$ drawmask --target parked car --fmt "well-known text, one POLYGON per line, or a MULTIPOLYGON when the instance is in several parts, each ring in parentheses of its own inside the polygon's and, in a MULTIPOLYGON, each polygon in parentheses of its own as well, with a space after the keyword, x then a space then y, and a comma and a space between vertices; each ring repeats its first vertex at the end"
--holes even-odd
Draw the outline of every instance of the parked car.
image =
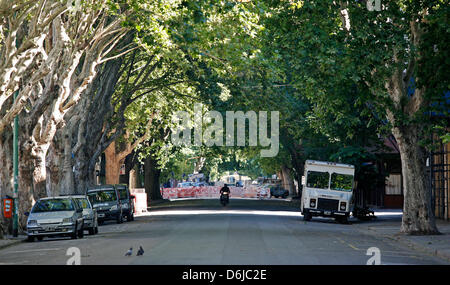
POLYGON ((273 186, 275 187, 271 187, 270 190, 271 196, 272 196, 276 198, 280 197, 285 198, 287 198, 289 194, 289 191, 278 186, 273 186))
POLYGON ((83 229, 88 231, 90 235, 93 235, 98 233, 98 220, 97 211, 95 210, 87 197, 88 196, 81 195, 72 196, 72 197, 79 205, 83 210, 84 227, 83 229))
POLYGON ((84 223, 83 214, 83 210, 73 198, 69 196, 63 196, 59 197, 51 197, 39 199, 34 205, 30 213, 25 213, 28 217, 26 230, 27 240, 31 242, 36 238, 41 241, 44 237, 63 236, 70 236, 72 239, 83 238, 83 229, 84 223))
POLYGON ((95 210, 97 211, 98 221, 100 225, 104 223, 104 221, 109 220, 115 220, 119 224, 123 222, 123 216, 121 202, 119 198, 119 193, 114 185, 99 185, 97 186, 93 186, 88 189, 86 194, 95 210))
POLYGON ((115 186, 119 193, 119 198, 121 203, 122 209, 122 215, 126 217, 127 221, 133 221, 134 219, 134 202, 135 196, 131 195, 127 185, 121 184, 117 184, 119 185, 115 185, 115 186))

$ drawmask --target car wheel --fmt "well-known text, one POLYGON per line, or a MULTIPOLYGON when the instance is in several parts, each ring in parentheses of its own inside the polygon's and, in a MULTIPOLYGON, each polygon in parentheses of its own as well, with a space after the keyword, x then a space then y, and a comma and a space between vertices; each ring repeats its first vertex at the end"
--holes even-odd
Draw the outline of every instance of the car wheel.
POLYGON ((27 237, 27 242, 34 242, 35 238, 36 237, 30 236, 27 237))
POLYGON ((99 225, 103 225, 104 223, 103 219, 102 221, 101 219, 98 223, 99 225))
POLYGON ((78 227, 76 223, 74 232, 70 235, 71 239, 77 239, 78 237, 78 233, 77 229, 78 227))
POLYGON ((89 235, 94 235, 95 233, 95 229, 96 228, 92 227, 88 229, 89 235))
POLYGON ((127 218, 128 223, 130 221, 134 221, 134 213, 130 213, 127 218))
POLYGON ((119 214, 117 218, 117 222, 116 220, 117 224, 119 224, 123 223, 123 218, 122 214, 119 214))
POLYGON ((42 241, 44 237, 42 236, 38 236, 37 239, 38 241, 42 241))
POLYGON ((78 232, 78 238, 83 238, 84 236, 84 231, 83 227, 84 229, 84 224, 81 224, 81 227, 79 231, 78 232))

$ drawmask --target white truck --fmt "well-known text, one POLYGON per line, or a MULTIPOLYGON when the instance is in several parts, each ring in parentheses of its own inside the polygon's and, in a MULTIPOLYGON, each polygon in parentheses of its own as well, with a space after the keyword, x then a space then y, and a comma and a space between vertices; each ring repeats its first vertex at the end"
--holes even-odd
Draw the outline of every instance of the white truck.
POLYGON ((353 165, 330 162, 307 160, 305 164, 304 176, 302 180, 303 189, 301 201, 301 210, 305 221, 309 221, 314 216, 334 217, 339 222, 346 223, 349 216, 353 209, 352 203, 355 169, 353 165))

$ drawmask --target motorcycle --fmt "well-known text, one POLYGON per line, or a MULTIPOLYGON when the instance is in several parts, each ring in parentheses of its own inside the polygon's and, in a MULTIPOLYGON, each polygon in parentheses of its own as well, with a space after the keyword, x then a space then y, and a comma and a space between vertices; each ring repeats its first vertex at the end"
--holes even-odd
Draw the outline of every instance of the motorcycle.
POLYGON ((229 199, 228 192, 225 192, 221 194, 220 199, 220 203, 224 206, 225 206, 229 203, 229 199))

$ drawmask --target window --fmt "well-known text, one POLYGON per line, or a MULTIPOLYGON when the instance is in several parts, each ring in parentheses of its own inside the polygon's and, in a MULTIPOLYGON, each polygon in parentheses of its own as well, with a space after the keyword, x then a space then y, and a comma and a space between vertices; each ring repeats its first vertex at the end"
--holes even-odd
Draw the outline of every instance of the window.
POLYGON ((328 172, 324 172, 308 171, 307 176, 307 187, 314 188, 324 189, 328 189, 329 179, 329 174, 328 172))
POLYGON ((331 182, 330 187, 332 190, 345 191, 352 191, 353 187, 353 176, 351 175, 340 174, 336 173, 332 173, 331 178, 331 182))
POLYGON ((103 191, 98 191, 91 193, 88 194, 88 196, 92 204, 98 203, 114 201, 118 200, 117 199, 116 192, 113 190, 105 190, 103 191))
POLYGON ((32 213, 46 212, 61 211, 74 211, 74 206, 71 200, 67 199, 47 199, 45 200, 39 200, 34 206, 32 210, 32 213))
POLYGON ((85 209, 89 209, 91 208, 89 203, 87 199, 83 198, 80 198, 76 199, 80 207, 80 208, 85 209))
POLYGON ((128 198, 127 189, 123 188, 124 189, 118 189, 120 199, 126 199, 128 198))
POLYGON ((385 186, 385 194, 388 195, 402 195, 402 182, 401 175, 399 174, 390 174, 387 178, 387 180, 385 186))

